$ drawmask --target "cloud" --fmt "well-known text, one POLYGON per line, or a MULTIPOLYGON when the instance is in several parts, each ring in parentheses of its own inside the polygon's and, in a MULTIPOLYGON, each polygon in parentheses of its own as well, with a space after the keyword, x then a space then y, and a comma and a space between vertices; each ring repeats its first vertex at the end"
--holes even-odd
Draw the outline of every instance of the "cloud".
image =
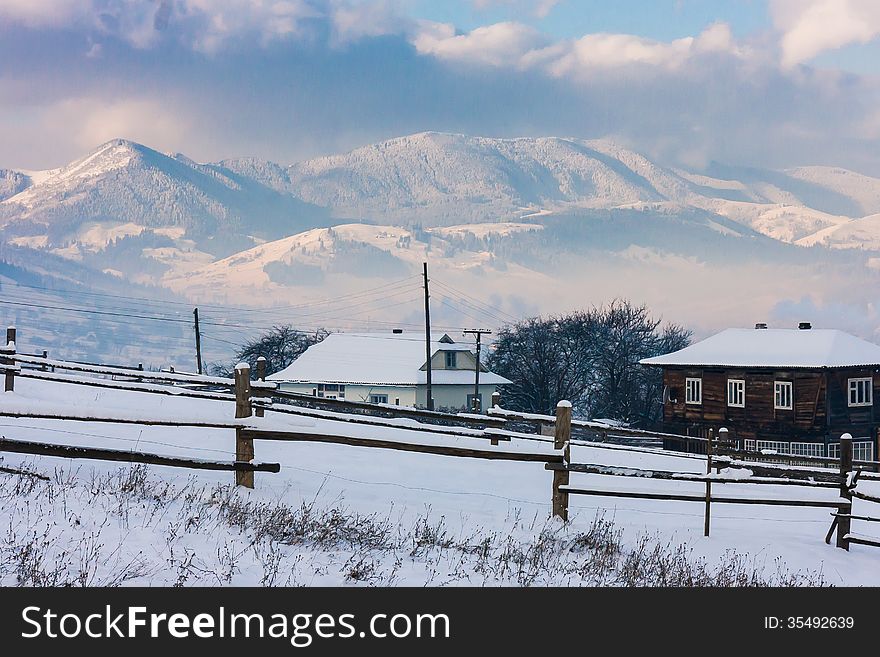
POLYGON ((875 0, 771 0, 771 12, 775 26, 780 32, 781 65, 790 67, 807 62, 823 52, 856 43, 865 44, 880 36, 880 3, 875 0))
MULTIPOLYGON (((109 100, 92 96, 69 98, 39 106, 26 108, 0 108, 0 139, 5 149, 35 152, 43 162, 55 162, 56 166, 80 156, 102 143, 120 137, 144 143, 161 150, 176 151, 195 126, 181 109, 166 100, 135 97, 109 100), (51 159, 39 151, 46 148, 51 144, 51 159)), ((17 166, 28 166, 33 163, 24 161, 17 166)), ((6 162, 7 167, 16 163, 6 162)))
POLYGON ((58 27, 82 20, 91 14, 92 10, 91 3, 83 0, 4 0, 0 5, 0 18, 14 21, 29 27, 42 27, 47 26, 58 27))
POLYGON ((633 65, 673 69, 698 56, 720 53, 742 58, 746 50, 735 43, 729 25, 722 23, 712 24, 696 37, 685 37, 668 43, 627 34, 589 34, 579 39, 555 41, 532 27, 517 22, 504 22, 474 29, 466 34, 457 34, 452 24, 426 23, 412 41, 419 53, 435 56, 443 60, 522 69, 539 69, 555 77, 580 77, 596 69, 611 69, 633 65))
POLYGON ((137 48, 148 48, 158 44, 166 30, 199 52, 215 53, 232 42, 251 38, 264 46, 276 40, 302 36, 310 20, 327 18, 339 2, 331 0, 138 0, 5 0, 0 6, 0 18, 30 27, 77 28, 85 29, 92 34, 121 38, 137 48))
POLYGON ((434 56, 442 60, 481 64, 498 67, 507 66, 518 67, 527 61, 529 54, 550 44, 550 40, 534 28, 515 22, 504 22, 477 28, 466 34, 457 34, 453 25, 437 23, 423 23, 421 29, 412 41, 419 53, 434 56))
POLYGON ((350 43, 364 38, 377 37, 393 34, 404 34, 416 29, 416 22, 404 15, 399 2, 395 0, 379 0, 370 2, 366 1, 336 0, 329 11, 335 38, 340 43, 350 43))

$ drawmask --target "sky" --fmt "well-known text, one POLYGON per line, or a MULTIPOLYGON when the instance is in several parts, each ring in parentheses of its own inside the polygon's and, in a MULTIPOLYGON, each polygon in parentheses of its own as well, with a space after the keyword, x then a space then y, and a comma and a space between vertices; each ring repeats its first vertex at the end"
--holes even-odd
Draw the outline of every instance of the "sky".
POLYGON ((532 136, 609 137, 664 162, 699 170, 713 162, 771 168, 826 163, 880 176, 880 2, 871 0, 445 0, 5 0, 0 3, 0 168, 42 169, 60 166, 112 138, 123 137, 201 161, 253 155, 285 164, 411 133, 432 130, 501 137, 532 136))

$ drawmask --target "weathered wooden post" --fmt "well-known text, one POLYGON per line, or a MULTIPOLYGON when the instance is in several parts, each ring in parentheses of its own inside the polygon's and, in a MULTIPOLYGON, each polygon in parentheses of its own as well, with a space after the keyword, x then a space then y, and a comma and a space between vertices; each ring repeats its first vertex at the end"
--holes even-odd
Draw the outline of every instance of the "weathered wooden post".
MULTIPOLYGON (((256 374, 257 380, 261 382, 265 381, 267 364, 267 361, 265 357, 259 356, 256 362, 256 374)), ((264 408, 258 406, 255 410, 256 417, 264 417, 264 408)), ((261 391, 259 391, 261 397, 263 396, 261 391)))
POLYGON ((707 466, 706 470, 707 474, 705 500, 704 531, 704 536, 708 537, 710 534, 711 494, 711 482, 708 477, 711 476, 712 468, 713 444, 714 432, 711 428, 708 433, 706 445, 707 457, 707 466))
POLYGON ((853 468, 853 455, 852 434, 844 433, 840 439, 840 490, 841 504, 838 508, 837 527, 837 547, 849 550, 849 535, 851 527, 852 503, 852 495, 849 488, 849 475, 853 468))
MULTIPOLYGON (((730 454, 730 444, 729 431, 726 427, 722 427, 719 429, 718 444, 719 449, 712 453, 717 453, 723 456, 730 454)), ((722 465, 716 465, 716 473, 721 474, 722 465)))
MULTIPOLYGON (((235 368, 235 395, 236 399, 235 418, 244 418, 252 416, 250 380, 250 366, 246 363, 240 363, 235 368)), ((236 431, 236 461, 243 462, 250 462, 254 456, 254 450, 253 439, 244 437, 242 428, 238 427, 236 431)), ((236 485, 254 488, 254 471, 236 471, 235 476, 236 485)))
MULTIPOLYGON (((7 367, 5 374, 5 391, 10 392, 14 391, 14 374, 15 360, 12 358, 4 358, 3 362, 7 367)), ((16 327, 8 327, 7 329, 5 350, 10 356, 14 356, 16 349, 16 327)))
POLYGON ((500 392, 496 391, 491 394, 491 407, 493 408, 500 407, 501 401, 501 396, 500 392))
MULTIPOLYGON (((42 353, 42 357, 45 361, 46 360, 48 359, 48 351, 43 349, 42 353)), ((40 367, 41 371, 47 371, 48 369, 47 365, 45 363, 40 367)))
MULTIPOLYGON (((557 405, 554 438, 554 450, 564 450, 563 457, 563 465, 567 468, 570 462, 570 446, 572 406, 570 401, 562 400, 557 405)), ((553 516, 558 517, 567 523, 568 517, 569 493, 560 489, 561 485, 566 487, 569 483, 569 470, 553 470, 553 516)))

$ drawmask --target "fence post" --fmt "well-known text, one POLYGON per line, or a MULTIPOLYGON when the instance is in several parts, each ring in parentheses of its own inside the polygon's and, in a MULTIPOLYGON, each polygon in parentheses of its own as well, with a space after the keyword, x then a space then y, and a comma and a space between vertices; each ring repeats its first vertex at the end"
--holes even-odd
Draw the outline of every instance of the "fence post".
MULTIPOLYGON (((267 364, 267 361, 265 357, 259 356, 256 362, 256 379, 261 382, 265 381, 267 364)), ((255 415, 258 417, 264 417, 264 409, 260 407, 255 408, 255 415)))
MULTIPOLYGON (((563 465, 567 468, 570 462, 570 447, 572 407, 570 402, 564 400, 557 403, 554 437, 554 449, 564 449, 564 458, 563 465)), ((565 470, 553 470, 553 516, 558 517, 564 521, 568 522, 569 493, 560 490, 560 486, 568 486, 570 474, 566 468, 565 470)))
MULTIPOLYGON (((14 391, 14 370, 10 369, 15 366, 15 360, 12 358, 4 358, 2 362, 10 368, 5 371, 5 391, 10 392, 14 391)), ((5 349, 11 349, 11 355, 15 355, 16 345, 16 327, 8 327, 6 337, 5 349)))
MULTIPOLYGON (((711 481, 707 478, 705 486, 705 504, 704 527, 704 536, 709 538, 710 532, 711 502, 711 481)), ((711 475, 712 469, 713 444, 714 430, 710 429, 707 436, 706 448, 707 458, 707 468, 706 466, 707 477, 711 475)))
MULTIPOLYGON (((718 450, 712 453, 717 453, 721 455, 730 455, 730 444, 729 431, 726 427, 722 427, 719 429, 718 440, 718 450)), ((716 473, 721 474, 722 467, 720 465, 716 465, 716 473)))
POLYGON ((853 468, 853 455, 852 434, 844 433, 840 439, 840 474, 841 478, 840 489, 841 504, 838 508, 837 537, 837 547, 842 549, 849 550, 849 541, 847 537, 851 528, 851 517, 847 517, 852 514, 852 496, 848 484, 849 474, 853 468))
MULTIPOLYGON (((43 359, 48 359, 48 351, 43 349, 42 354, 43 359)), ((41 371, 47 371, 48 369, 47 365, 45 363, 40 367, 41 371)))
POLYGON ((496 391, 491 394, 491 407, 493 408, 500 407, 501 401, 501 396, 500 392, 496 391))
MULTIPOLYGON (((239 363, 235 369, 235 393, 236 399, 235 418, 242 418, 251 417, 252 413, 250 398, 251 394, 250 385, 250 366, 246 363, 239 363)), ((236 461, 250 462, 254 456, 254 450, 253 439, 243 437, 243 430, 239 426, 236 430, 236 461)), ((243 486, 249 488, 254 488, 254 471, 236 471, 235 476, 236 485, 243 486)))

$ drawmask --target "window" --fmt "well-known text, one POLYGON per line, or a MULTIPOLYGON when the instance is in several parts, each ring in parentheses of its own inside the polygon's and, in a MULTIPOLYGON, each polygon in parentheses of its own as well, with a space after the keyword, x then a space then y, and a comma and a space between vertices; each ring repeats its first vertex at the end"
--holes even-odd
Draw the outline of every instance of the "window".
POLYGON ((456 352, 452 351, 445 351, 445 367, 448 369, 456 369, 456 352))
POLYGON ((855 460, 872 461, 874 457, 874 446, 872 441, 853 441, 853 459, 855 460))
POLYGON ((790 454, 790 442, 763 440, 756 440, 757 452, 769 452, 781 454, 790 454))
POLYGON ((686 391, 685 400, 686 404, 702 404, 702 378, 686 378, 686 391))
MULTIPOLYGON (((866 440, 853 441, 853 460, 859 460, 872 461, 874 458, 874 446, 873 441, 866 440)), ((828 457, 840 459, 840 443, 830 443, 828 446, 828 457)))
POLYGON ((384 394, 370 394, 369 399, 370 403, 375 404, 388 404, 388 395, 384 394))
MULTIPOLYGON (((467 394, 467 410, 470 411, 474 409, 475 403, 474 405, 475 396, 472 394, 467 394)), ((482 401, 481 395, 477 397, 479 409, 482 410, 482 401)))
POLYGON ((728 406, 735 407, 745 407, 745 380, 728 379, 727 386, 727 400, 728 406))
POLYGON ((792 442, 791 445, 790 454, 799 456, 818 457, 825 457, 825 446, 821 443, 797 442, 792 442))
POLYGON ((857 406, 871 406, 873 402, 872 395, 872 387, 873 381, 870 376, 865 378, 856 378, 848 380, 849 394, 848 404, 850 407, 857 406))
POLYGON ((793 407, 792 402, 793 394, 793 385, 791 382, 779 381, 775 381, 774 386, 774 408, 776 409, 791 410, 793 407))
POLYGON ((756 451, 756 440, 752 439, 744 439, 744 447, 745 451, 756 451))
POLYGON ((321 384, 318 384, 317 395, 318 397, 332 399, 345 399, 345 384, 321 384))

